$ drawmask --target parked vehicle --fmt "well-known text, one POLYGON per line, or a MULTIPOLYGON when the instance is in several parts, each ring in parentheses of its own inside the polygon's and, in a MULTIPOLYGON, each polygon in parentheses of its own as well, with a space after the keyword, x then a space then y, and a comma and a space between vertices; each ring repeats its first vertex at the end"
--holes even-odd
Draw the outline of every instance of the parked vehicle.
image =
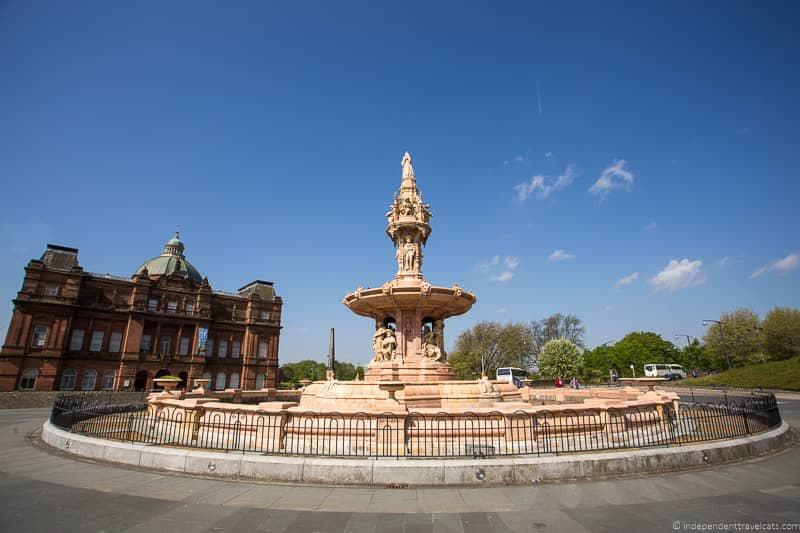
POLYGON ((522 380, 527 379, 527 373, 524 369, 513 367, 502 367, 497 369, 496 374, 496 380, 514 384, 517 388, 521 388, 524 384, 522 380))
POLYGON ((685 370, 681 365, 675 364, 649 364, 644 365, 645 377, 663 377, 669 380, 674 380, 685 379, 687 374, 685 370))

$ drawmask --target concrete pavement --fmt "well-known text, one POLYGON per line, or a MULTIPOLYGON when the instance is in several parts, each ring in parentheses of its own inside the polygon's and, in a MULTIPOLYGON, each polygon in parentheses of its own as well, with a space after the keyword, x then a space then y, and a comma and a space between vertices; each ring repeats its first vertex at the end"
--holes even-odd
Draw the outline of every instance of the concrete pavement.
MULTIPOLYGON (((545 484, 519 487, 474 488, 387 489, 302 486, 226 481, 145 472, 72 459, 40 449, 28 436, 42 424, 47 409, 0 411, 0 531, 477 531, 662 531, 689 530, 695 524, 721 521, 751 524, 769 522, 800 524, 800 447, 796 446, 774 456, 745 463, 676 474, 611 480, 545 484)), ((783 417, 795 426, 800 425, 800 402, 781 401, 783 417)))

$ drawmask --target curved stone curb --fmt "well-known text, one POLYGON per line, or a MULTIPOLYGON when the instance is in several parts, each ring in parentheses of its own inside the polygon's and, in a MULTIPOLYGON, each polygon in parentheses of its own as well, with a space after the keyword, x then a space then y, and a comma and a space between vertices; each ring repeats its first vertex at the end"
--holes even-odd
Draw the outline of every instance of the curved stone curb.
POLYGON ((312 483, 334 485, 424 486, 429 485, 520 485, 552 480, 580 479, 676 471, 743 460, 782 448, 791 440, 790 426, 784 421, 780 427, 758 435, 729 440, 683 446, 544 457, 513 457, 479 460, 385 459, 352 459, 258 455, 238 452, 211 452, 124 443, 70 433, 54 426, 48 421, 43 425, 42 440, 54 448, 77 456, 144 468, 210 476, 277 482, 312 483))

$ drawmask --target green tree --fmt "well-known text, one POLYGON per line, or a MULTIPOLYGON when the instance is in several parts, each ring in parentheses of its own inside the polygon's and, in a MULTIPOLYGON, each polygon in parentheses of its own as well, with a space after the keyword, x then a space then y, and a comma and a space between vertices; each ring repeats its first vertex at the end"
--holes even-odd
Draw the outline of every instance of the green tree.
POLYGON ((558 377, 566 378, 579 375, 582 364, 582 356, 580 351, 574 343, 566 339, 554 339, 546 343, 539 357, 539 372, 544 376, 553 378, 558 377))
POLYGON ((712 324, 704 337, 704 343, 713 356, 721 363, 729 357, 733 366, 740 366, 757 362, 761 360, 759 355, 761 344, 760 321, 758 315, 750 309, 742 308, 729 313, 723 313, 719 320, 722 324, 712 324))
POLYGON ((303 360, 298 362, 286 363, 279 368, 279 380, 281 383, 290 384, 295 387, 299 385, 302 380, 307 379, 313 381, 325 380, 326 376, 326 365, 322 363, 312 360, 303 360))
POLYGON ((336 361, 334 364, 334 375, 337 380, 349 381, 355 379, 356 375, 356 367, 352 363, 346 362, 340 362, 336 361))
POLYGON ((556 313, 546 318, 531 322, 530 327, 530 332, 532 343, 529 352, 533 362, 535 362, 546 344, 551 340, 560 338, 569 340, 581 348, 584 346, 583 339, 585 332, 585 328, 579 318, 570 314, 565 315, 560 313, 556 313))
POLYGON ((695 369, 702 370, 707 370, 715 367, 718 363, 706 347, 700 343, 698 339, 694 339, 691 343, 685 346, 682 350, 680 356, 680 363, 687 371, 695 369))
POLYGON ((498 367, 526 365, 531 344, 530 329, 523 323, 511 323, 503 325, 496 322, 480 322, 468 330, 464 331, 456 340, 454 348, 448 356, 448 361, 457 377, 464 379, 476 379, 483 371, 490 377, 494 375, 498 367))
POLYGON ((605 381, 609 380, 609 374, 611 363, 611 356, 612 348, 600 345, 593 349, 586 349, 583 353, 583 366, 581 374, 582 379, 586 380, 605 381))
POLYGON ((617 369, 620 375, 631 375, 630 365, 634 366, 637 376, 642 376, 644 371, 643 366, 650 363, 667 364, 680 364, 680 353, 673 343, 665 340, 657 334, 652 332, 631 332, 610 348, 610 358, 612 366, 617 369))
POLYGON ((762 333, 764 350, 770 359, 778 360, 785 359, 800 355, 800 309, 786 308, 776 308, 768 313, 764 320, 762 333))

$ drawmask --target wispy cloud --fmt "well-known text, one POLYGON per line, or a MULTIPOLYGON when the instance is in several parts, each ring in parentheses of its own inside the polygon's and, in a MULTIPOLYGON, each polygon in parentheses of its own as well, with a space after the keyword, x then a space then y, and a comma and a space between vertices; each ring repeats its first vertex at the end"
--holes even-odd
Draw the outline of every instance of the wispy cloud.
POLYGON ((767 265, 765 265, 755 270, 750 276, 750 278, 757 278, 769 272, 776 272, 780 275, 784 275, 790 271, 796 269, 800 264, 800 255, 792 253, 767 265))
POLYGON ((654 286, 656 291, 665 290, 672 292, 701 284, 705 282, 705 276, 701 270, 703 262, 699 260, 690 261, 687 257, 679 261, 674 259, 670 261, 665 268, 650 279, 650 283, 654 286))
POLYGON ((497 282, 505 282, 511 280, 514 276, 516 270, 520 263, 519 259, 510 255, 501 260, 501 255, 496 255, 488 260, 478 264, 477 269, 485 274, 489 280, 497 282), (498 268, 502 262, 504 268, 498 268))
POLYGON ((719 268, 723 268, 729 266, 731 261, 729 257, 728 256, 724 256, 719 259, 715 262, 715 266, 719 268))
POLYGON ((508 166, 512 164, 513 163, 522 163, 526 162, 527 158, 522 155, 518 155, 509 160, 504 160, 503 163, 504 166, 508 166))
POLYGON ((551 151, 548 151, 544 153, 544 159, 549 160, 550 160, 555 158, 555 154, 551 151))
POLYGON ((645 231, 652 231, 656 229, 657 229, 657 223, 654 221, 652 221, 648 223, 644 228, 645 231))
POLYGON ((496 310, 496 313, 501 314, 503 314, 507 312, 507 310, 505 307, 501 307, 496 310))
POLYGON ((603 309, 607 312, 611 312, 615 310, 616 308, 615 306, 611 305, 606 305, 603 309))
POLYGON ((632 274, 622 277, 617 280, 615 285, 618 289, 631 284, 635 282, 639 277, 639 272, 633 272, 632 274))
POLYGON ((614 189, 619 189, 630 190, 635 178, 634 174, 626 168, 627 160, 620 160, 615 162, 604 170, 594 184, 589 188, 589 192, 596 195, 604 196, 614 189))
POLYGON ((523 182, 515 186, 514 189, 517 193, 516 200, 521 203, 526 201, 529 197, 534 196, 538 198, 547 198, 554 192, 569 186, 574 180, 578 174, 573 164, 568 164, 563 173, 554 179, 544 175, 538 175, 534 176, 528 181, 523 182))
POLYGON ((567 260, 574 259, 576 255, 568 253, 563 249, 556 249, 548 256, 547 261, 550 262, 554 262, 567 260))

